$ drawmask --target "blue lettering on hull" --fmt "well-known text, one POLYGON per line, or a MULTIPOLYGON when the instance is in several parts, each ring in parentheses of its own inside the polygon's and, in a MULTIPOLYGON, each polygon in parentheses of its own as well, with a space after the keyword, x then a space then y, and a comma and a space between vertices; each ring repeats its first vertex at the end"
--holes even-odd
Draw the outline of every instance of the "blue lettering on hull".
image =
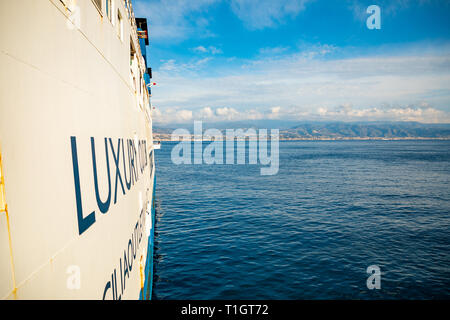
MULTIPOLYGON (((99 186, 101 182, 98 177, 98 170, 95 139, 91 136, 90 140, 91 144, 92 168, 94 184, 94 190, 98 209, 102 214, 107 214, 111 206, 112 192, 112 184, 114 187, 114 196, 113 205, 117 203, 117 191, 119 184, 124 197, 127 191, 140 179, 139 172, 143 173, 145 169, 153 159, 146 156, 147 152, 146 140, 139 140, 136 146, 134 139, 118 139, 116 151, 114 148, 113 142, 111 138, 104 138, 104 148, 106 163, 108 192, 105 200, 100 199, 99 186), (110 155, 114 166, 113 170, 110 170, 110 155), (111 182, 111 172, 113 172, 114 180, 113 185, 111 182), (122 146, 122 157, 120 157, 120 149, 122 146), (127 147, 127 154, 125 151, 125 143, 127 147), (123 167, 119 166, 122 161, 123 167), (126 153, 128 158, 124 157, 126 153)), ((92 226, 96 221, 96 211, 94 210, 85 217, 83 213, 82 196, 82 191, 80 181, 77 146, 77 141, 75 136, 70 137, 71 143, 72 159, 74 180, 75 196, 77 210, 78 230, 80 235, 92 226)))

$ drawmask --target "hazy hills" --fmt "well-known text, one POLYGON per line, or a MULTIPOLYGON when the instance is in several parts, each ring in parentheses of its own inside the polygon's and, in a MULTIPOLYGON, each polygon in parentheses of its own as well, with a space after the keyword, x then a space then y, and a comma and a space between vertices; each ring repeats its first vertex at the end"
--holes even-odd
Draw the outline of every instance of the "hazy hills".
MULTIPOLYGON (((415 122, 309 122, 266 120, 257 120, 255 121, 221 122, 213 123, 203 123, 203 130, 210 128, 216 128, 224 132, 227 129, 235 129, 239 128, 246 129, 250 128, 259 129, 280 129, 280 139, 373 139, 382 138, 391 139, 400 138, 398 139, 425 138, 450 139, 450 124, 427 124, 415 122)), ((161 126, 155 125, 153 131, 162 138, 167 135, 170 135, 175 128, 184 128, 193 133, 193 123, 187 124, 176 124, 161 126)))
POLYGON ((425 124, 410 122, 376 123, 348 123, 338 122, 336 123, 309 123, 301 124, 289 129, 283 131, 284 137, 301 137, 310 138, 314 137, 327 138, 450 138, 450 125, 443 125, 425 124))

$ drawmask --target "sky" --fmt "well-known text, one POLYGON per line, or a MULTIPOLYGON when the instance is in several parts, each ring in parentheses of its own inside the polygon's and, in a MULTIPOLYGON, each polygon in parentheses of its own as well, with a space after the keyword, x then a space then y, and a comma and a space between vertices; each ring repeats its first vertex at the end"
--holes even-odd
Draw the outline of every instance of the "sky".
POLYGON ((150 44, 148 48, 149 63, 153 70, 153 82, 158 83, 151 89, 154 123, 187 123, 195 120, 212 121, 225 121, 271 119, 307 121, 417 121, 427 123, 450 123, 450 0, 373 0, 369 1, 343 0, 134 0, 133 5, 136 17, 147 17, 149 26, 150 44), (371 4, 380 7, 380 29, 369 29, 366 22, 374 13, 366 11, 371 4))

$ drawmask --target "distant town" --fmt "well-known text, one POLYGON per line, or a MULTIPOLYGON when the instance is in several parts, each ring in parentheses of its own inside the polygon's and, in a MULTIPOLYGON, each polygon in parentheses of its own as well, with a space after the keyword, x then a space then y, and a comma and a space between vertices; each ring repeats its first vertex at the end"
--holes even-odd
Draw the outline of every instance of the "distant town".
MULTIPOLYGON (((450 140, 450 124, 426 124, 414 122, 388 122, 384 123, 372 122, 364 123, 328 122, 309 122, 295 125, 290 124, 288 128, 282 128, 282 126, 287 124, 280 123, 279 136, 279 140, 287 141, 304 140, 419 140, 421 139, 450 140)), ((270 128, 276 128, 277 123, 253 123, 251 124, 239 122, 240 123, 216 124, 218 129, 221 133, 222 137, 219 138, 205 134, 186 134, 181 136, 179 140, 183 138, 193 141, 210 141, 214 140, 245 139, 253 140, 258 139, 258 131, 266 125, 267 131, 267 135, 271 133, 270 128), (228 125, 230 129, 234 129, 234 136, 232 135, 227 138, 227 129, 222 127, 228 125), (235 134, 240 127, 241 135, 235 134)), ((178 127, 161 127, 155 126, 153 136, 154 140, 159 141, 172 141, 172 132, 177 128, 184 128, 179 124, 178 127)), ((214 124, 209 124, 205 129, 210 128, 214 128, 214 124)), ((186 126, 187 131, 193 132, 192 128, 186 126)))

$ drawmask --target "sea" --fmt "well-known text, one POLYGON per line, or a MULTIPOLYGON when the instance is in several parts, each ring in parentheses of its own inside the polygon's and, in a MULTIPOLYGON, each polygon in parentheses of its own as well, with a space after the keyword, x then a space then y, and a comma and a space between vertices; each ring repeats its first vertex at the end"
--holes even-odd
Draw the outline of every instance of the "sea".
MULTIPOLYGON (((279 141, 279 171, 275 176, 260 175, 261 164, 173 164, 171 153, 177 142, 162 142, 161 150, 156 150, 156 210, 153 299, 435 299, 450 299, 450 141, 422 140, 399 140, 391 141, 370 140, 366 141, 279 141)), ((203 141, 203 148, 210 144, 203 141)))

